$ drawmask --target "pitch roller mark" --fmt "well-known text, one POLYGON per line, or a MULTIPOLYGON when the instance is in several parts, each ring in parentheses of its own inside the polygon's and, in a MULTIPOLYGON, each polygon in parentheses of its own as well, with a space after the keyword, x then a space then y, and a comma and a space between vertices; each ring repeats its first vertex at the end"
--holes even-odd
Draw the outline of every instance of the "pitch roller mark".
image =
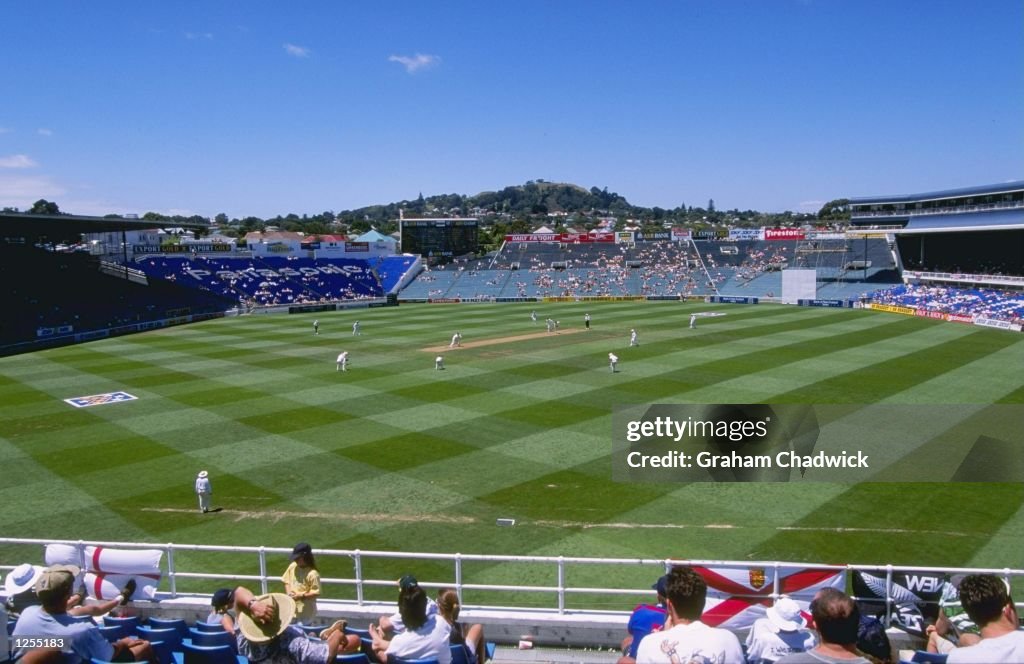
MULTIPOLYGON (((237 522, 248 520, 269 520, 275 524, 284 519, 305 519, 402 523, 429 523, 455 525, 467 525, 484 523, 490 520, 466 516, 453 516, 434 514, 354 513, 343 512, 221 509, 218 513, 237 522)), ((766 526, 749 526, 733 524, 676 524, 668 523, 646 524, 611 522, 594 522, 559 520, 527 520, 517 519, 517 525, 559 529, 572 528, 587 530, 605 529, 614 530, 764 530, 766 526)), ((779 526, 769 528, 778 531, 930 535, 952 537, 972 537, 983 535, 968 532, 899 528, 779 526)), ((151 508, 139 508, 145 512, 172 513, 197 513, 195 509, 173 508, 151 508)), ((204 519, 217 517, 203 516, 204 519)))

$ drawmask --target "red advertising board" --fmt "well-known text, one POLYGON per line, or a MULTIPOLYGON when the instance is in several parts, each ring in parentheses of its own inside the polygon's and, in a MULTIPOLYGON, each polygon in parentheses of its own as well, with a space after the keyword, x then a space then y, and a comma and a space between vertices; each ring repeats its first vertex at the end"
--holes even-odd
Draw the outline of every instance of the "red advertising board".
POLYGON ((775 240, 801 240, 805 239, 805 233, 803 229, 766 228, 764 231, 764 239, 768 241, 775 240))
POLYGON ((531 242, 553 242, 576 243, 613 243, 616 235, 612 232, 601 232, 591 234, 559 233, 524 234, 507 234, 505 237, 506 242, 524 243, 531 242))

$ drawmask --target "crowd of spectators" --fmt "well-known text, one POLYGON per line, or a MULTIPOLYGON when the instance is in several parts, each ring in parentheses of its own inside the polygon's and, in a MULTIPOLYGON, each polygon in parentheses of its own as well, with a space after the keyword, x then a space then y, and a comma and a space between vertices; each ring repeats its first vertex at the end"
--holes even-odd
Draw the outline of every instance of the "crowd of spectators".
MULTIPOLYGON (((128 588, 116 602, 88 605, 97 610, 75 613, 75 586, 82 572, 73 566, 55 565, 45 569, 26 566, 11 571, 5 587, 33 595, 29 601, 21 598, 11 636, 62 639, 62 646, 20 644, 12 654, 18 664, 152 661, 169 664, 173 652, 194 648, 192 640, 209 633, 234 663, 234 653, 259 664, 333 664, 338 656, 349 654, 364 662, 387 664, 413 659, 448 664, 456 660, 484 664, 490 651, 481 625, 459 622, 461 602, 457 591, 442 588, 434 601, 411 574, 398 581, 397 612, 382 616, 366 630, 351 629, 343 619, 323 628, 302 621, 295 591, 257 595, 244 587, 219 589, 212 597, 212 611, 205 621, 176 630, 154 617, 149 627, 112 615, 132 598, 128 588), (141 639, 161 634, 162 641, 141 639), (102 624, 94 619, 104 612, 102 624)), ((683 662, 717 662, 727 664, 809 664, 840 661, 855 664, 894 662, 899 660, 879 622, 862 614, 857 601, 836 588, 819 589, 807 606, 785 596, 777 597, 741 639, 734 631, 703 623, 708 588, 702 576, 689 566, 675 566, 654 584, 656 603, 638 605, 629 620, 618 664, 677 664, 683 662)), ((974 635, 929 626, 926 649, 951 662, 1024 662, 1024 633, 1005 581, 991 574, 966 575, 959 584, 959 603, 978 629, 974 635)), ((296 561, 312 553, 301 543, 296 561)))
POLYGON ((868 298, 873 302, 922 309, 932 312, 975 317, 979 316, 1016 323, 1024 322, 1024 292, 1017 292, 992 289, 967 289, 915 284, 911 284, 873 293, 868 298))
POLYGON ((134 265, 152 278, 161 279, 214 292, 250 306, 263 306, 320 303, 384 296, 384 287, 366 261, 351 259, 313 259, 293 257, 243 258, 161 256, 142 259, 134 265))

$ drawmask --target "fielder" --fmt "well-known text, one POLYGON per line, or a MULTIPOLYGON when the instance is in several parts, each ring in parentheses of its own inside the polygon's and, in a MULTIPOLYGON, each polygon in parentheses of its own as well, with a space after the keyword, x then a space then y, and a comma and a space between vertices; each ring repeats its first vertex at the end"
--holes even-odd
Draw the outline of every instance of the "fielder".
POLYGON ((360 336, 361 334, 360 327, 360 323, 358 320, 353 323, 352 330, 352 335, 355 336, 360 336))
POLYGON ((617 373, 617 365, 619 358, 613 353, 609 353, 608 356, 610 369, 612 373, 617 373))
POLYGON ((537 322, 537 315, 535 310, 531 312, 531 319, 532 323, 536 324, 537 322))
POLYGON ((198 497, 199 503, 199 508, 202 513, 208 513, 210 509, 210 503, 212 492, 212 486, 206 470, 202 470, 198 474, 195 484, 195 491, 198 497))
POLYGON ((449 348, 461 347, 461 342, 462 336, 459 332, 455 332, 452 337, 449 348))
POLYGON ((336 371, 347 371, 348 352, 344 351, 338 355, 337 360, 337 366, 336 371))
POLYGON ((439 355, 435 359, 435 370, 444 370, 443 357, 439 355))
POLYGON ((591 327, 591 315, 587 312, 584 317, 585 329, 589 331, 591 327))
POLYGON ((629 347, 639 346, 637 333, 635 329, 630 329, 630 340, 629 347))
POLYGON ((554 330, 555 321, 551 318, 547 318, 546 321, 546 331, 551 334, 554 330))
POLYGON ((689 324, 689 328, 691 329, 695 329, 696 325, 696 321, 697 317, 696 314, 691 314, 689 324))
POLYGON ((318 320, 314 320, 313 325, 314 331, 314 335, 318 335, 319 333, 319 322, 318 320))

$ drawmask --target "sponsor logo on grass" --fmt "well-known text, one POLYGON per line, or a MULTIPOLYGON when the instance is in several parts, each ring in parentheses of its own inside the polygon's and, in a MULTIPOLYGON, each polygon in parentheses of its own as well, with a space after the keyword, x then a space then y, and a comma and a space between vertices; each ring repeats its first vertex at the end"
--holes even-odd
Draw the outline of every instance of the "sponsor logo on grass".
POLYGON ((123 391, 64 399, 65 402, 77 408, 82 408, 113 403, 135 400, 139 398, 123 391))

